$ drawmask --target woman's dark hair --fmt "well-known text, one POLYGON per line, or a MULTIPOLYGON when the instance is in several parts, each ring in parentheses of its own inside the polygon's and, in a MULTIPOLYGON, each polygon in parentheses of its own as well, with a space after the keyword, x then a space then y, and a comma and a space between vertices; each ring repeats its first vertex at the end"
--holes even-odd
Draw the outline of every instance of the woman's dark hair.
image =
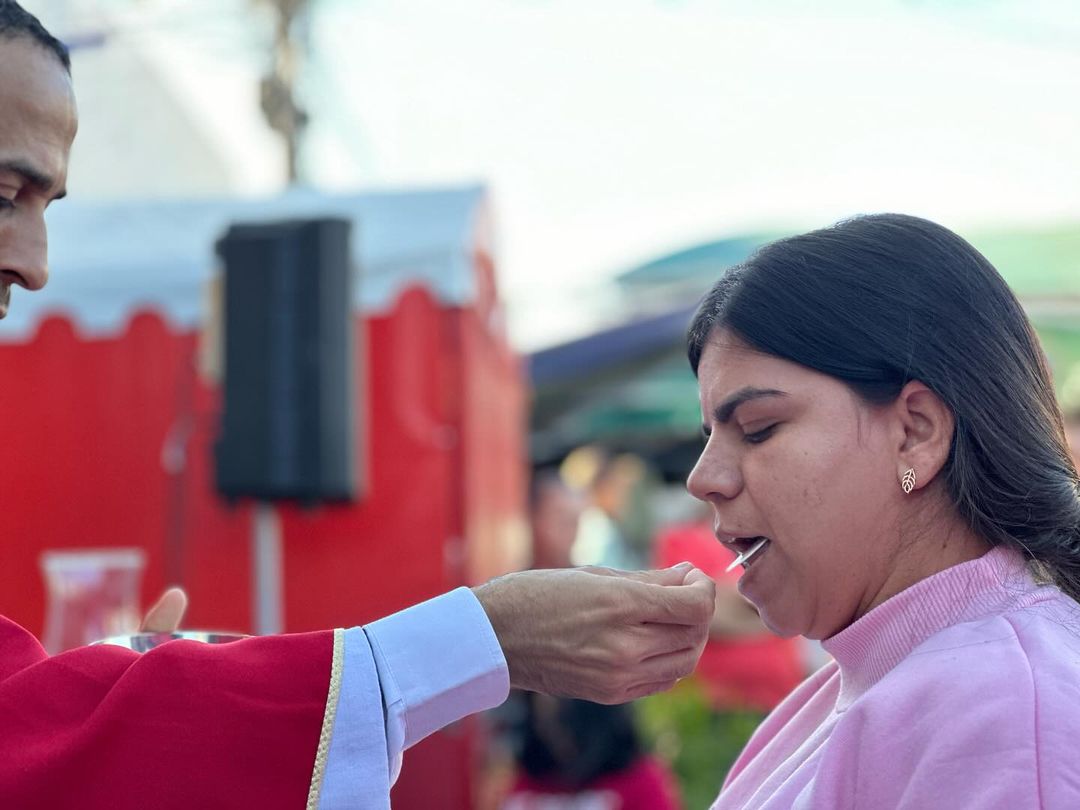
POLYGON ((940 396, 955 416, 955 433, 943 473, 953 503, 975 532, 994 544, 1012 545, 1040 564, 1062 589, 1080 602, 1080 484, 1066 444, 1062 419, 1043 352, 1020 304, 994 267, 972 245, 942 226, 913 216, 882 214, 854 218, 827 228, 773 242, 727 272, 710 290, 695 315, 688 332, 688 357, 696 375, 703 350, 716 329, 727 329, 754 348, 842 380, 868 403, 890 403, 908 381, 919 380, 940 396))
POLYGON ((71 66, 68 48, 48 31, 35 16, 28 12, 13 0, 0 0, 0 38, 13 39, 25 37, 52 52, 59 60, 69 74, 71 66))

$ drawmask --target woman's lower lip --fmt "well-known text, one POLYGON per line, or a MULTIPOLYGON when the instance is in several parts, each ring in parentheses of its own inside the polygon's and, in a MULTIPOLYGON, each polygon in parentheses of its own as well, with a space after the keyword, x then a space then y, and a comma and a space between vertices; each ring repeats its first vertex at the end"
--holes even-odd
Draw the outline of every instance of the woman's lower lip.
POLYGON ((762 558, 769 552, 769 548, 765 547, 755 557, 743 565, 743 569, 740 573, 736 586, 739 593, 760 611, 760 600, 763 595, 760 589, 762 584, 758 581, 763 573, 757 570, 764 564, 762 558))

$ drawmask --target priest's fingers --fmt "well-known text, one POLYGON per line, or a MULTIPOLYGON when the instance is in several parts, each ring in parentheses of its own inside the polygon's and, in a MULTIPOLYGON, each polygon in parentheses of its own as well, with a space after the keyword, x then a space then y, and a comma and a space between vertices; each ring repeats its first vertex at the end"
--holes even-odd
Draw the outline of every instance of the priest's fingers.
POLYGON ((641 621, 691 625, 700 627, 707 632, 707 627, 715 609, 715 583, 700 571, 692 568, 686 575, 685 584, 669 586, 649 585, 642 585, 636 610, 641 621))
POLYGON ((697 664, 701 649, 695 648, 657 656, 641 663, 634 671, 634 681, 638 684, 652 684, 674 682, 692 674, 697 664))
POLYGON ((173 632, 178 629, 188 604, 188 600, 184 591, 176 586, 166 590, 156 603, 147 612, 139 629, 143 632, 173 632))
POLYGON ((708 637, 708 626, 703 629, 696 625, 682 625, 658 623, 644 624, 637 628, 639 636, 637 643, 639 648, 639 660, 644 661, 662 655, 702 649, 708 637))
POLYGON ((659 691, 663 691, 674 685, 677 681, 693 672, 700 654, 700 648, 656 656, 631 667, 606 671, 606 677, 596 682, 594 693, 584 696, 589 700, 605 704, 623 703, 659 691))
POLYGON ((667 691, 676 685, 677 680, 670 680, 653 683, 647 683, 629 690, 627 694, 627 702, 640 699, 657 693, 667 691))
POLYGON ((613 705, 630 702, 653 694, 671 689, 678 681, 674 680, 664 680, 664 681, 641 683, 628 687, 617 694, 601 695, 591 701, 608 705, 613 705))
POLYGON ((584 568, 587 572, 612 577, 616 577, 649 584, 665 586, 682 585, 687 574, 694 568, 690 562, 683 562, 666 569, 639 571, 627 571, 594 566, 589 566, 584 568))

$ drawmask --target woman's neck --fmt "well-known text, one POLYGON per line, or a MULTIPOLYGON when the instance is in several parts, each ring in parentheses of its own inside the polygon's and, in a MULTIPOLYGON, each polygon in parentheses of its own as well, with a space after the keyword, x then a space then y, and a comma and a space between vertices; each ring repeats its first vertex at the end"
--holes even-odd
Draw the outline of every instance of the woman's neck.
POLYGON ((918 582, 944 570, 983 556, 991 547, 990 543, 971 529, 950 504, 941 504, 937 506, 913 504, 901 531, 901 538, 888 574, 876 593, 870 594, 855 618, 860 617, 887 600, 918 582))

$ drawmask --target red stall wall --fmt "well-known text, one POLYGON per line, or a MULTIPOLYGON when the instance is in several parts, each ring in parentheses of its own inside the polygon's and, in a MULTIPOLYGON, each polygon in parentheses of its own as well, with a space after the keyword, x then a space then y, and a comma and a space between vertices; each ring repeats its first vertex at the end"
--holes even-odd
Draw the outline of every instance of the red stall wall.
MULTIPOLYGON (((225 503, 214 493, 212 451, 220 402, 216 386, 198 376, 198 334, 173 331, 155 314, 134 316, 122 336, 82 340, 65 319, 49 319, 27 344, 0 344, 0 408, 5 462, 0 468, 0 506, 5 555, 0 570, 0 612, 40 634, 46 605, 37 558, 49 548, 137 546, 147 551, 143 604, 172 582, 181 582, 192 595, 187 626, 251 630, 250 505, 225 503)), ((493 295, 470 308, 446 308, 422 288, 405 291, 392 311, 358 320, 358 448, 365 489, 358 503, 307 508, 282 504, 286 631, 360 624, 454 587, 496 574, 517 562, 525 485, 524 398, 520 364, 492 324, 497 313, 493 295)), ((470 805, 478 738, 472 721, 442 732, 409 752, 395 795, 395 808, 464 808, 470 805)))

